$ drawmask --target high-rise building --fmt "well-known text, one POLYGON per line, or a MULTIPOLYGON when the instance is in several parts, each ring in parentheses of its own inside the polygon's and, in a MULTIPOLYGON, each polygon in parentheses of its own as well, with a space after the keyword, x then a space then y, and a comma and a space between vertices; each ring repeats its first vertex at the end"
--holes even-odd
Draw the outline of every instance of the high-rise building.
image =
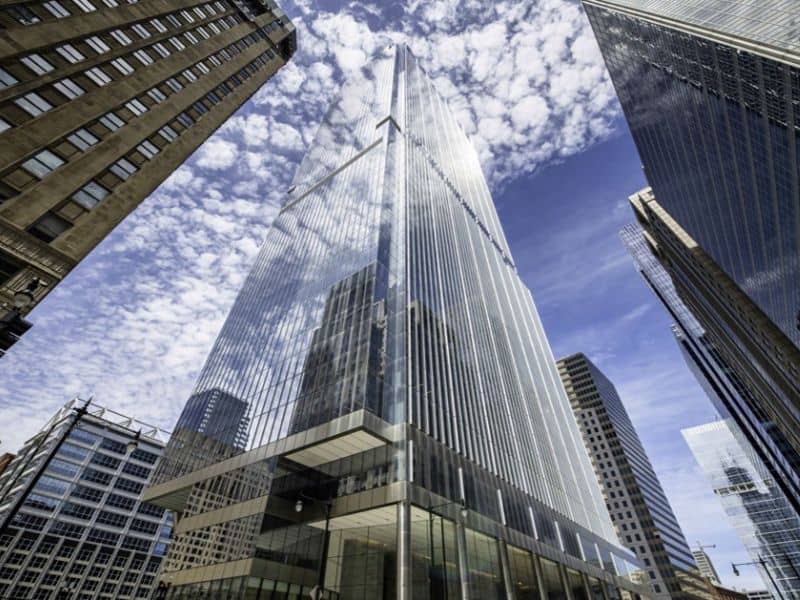
POLYGON ((73 399, 56 413, 39 433, 26 442, 0 478, 0 597, 6 599, 118 599, 151 598, 157 589, 156 577, 166 553, 173 518, 162 508, 141 501, 140 497, 163 451, 168 433, 96 405, 73 399))
POLYGON ((775 598, 796 598, 800 596, 800 519, 770 473, 750 447, 740 444, 736 424, 728 418, 688 429, 682 432, 698 463, 707 477, 731 522, 768 588, 775 598))
POLYGON ((0 351, 5 350, 30 325, 22 318, 60 280, 292 56, 296 44, 294 27, 272 0, 209 0, 179 4, 119 2, 115 0, 56 0, 51 2, 7 3, 0 10, 0 216, 0 318, 0 351), (13 311, 14 295, 29 290, 20 310, 13 311))
POLYGON ((230 597, 305 597, 321 587, 326 598, 452 599, 564 597, 568 588, 574 598, 601 597, 604 586, 614 598, 644 590, 635 584, 636 558, 618 543, 529 292, 516 271, 474 148, 410 51, 403 45, 386 49, 350 79, 325 118, 200 375, 194 394, 215 390, 247 403, 247 413, 229 430, 247 429, 247 445, 238 449, 176 432, 146 499, 181 513, 162 580, 171 584, 170 598, 204 597, 222 590, 230 597), (194 439, 201 443, 195 454, 207 463, 184 463, 194 439))
POLYGON ((670 275, 656 256, 657 244, 648 232, 634 223, 620 231, 620 237, 632 256, 636 267, 645 281, 664 306, 674 322, 672 328, 685 361, 718 412, 724 418, 731 418, 736 424, 741 444, 751 446, 800 515, 800 457, 769 415, 763 411, 757 398, 743 382, 738 370, 732 367, 710 339, 705 330, 683 301, 670 275))
POLYGON ((796 33, 800 4, 781 0, 710 2, 703 0, 583 0, 615 86, 652 190, 639 195, 634 207, 638 218, 650 233, 683 299, 703 326, 707 335, 796 451, 800 453, 800 226, 800 192, 797 132, 800 127, 800 53, 796 33))
POLYGON ((695 562, 701 574, 714 584, 721 584, 718 574, 711 559, 703 548, 692 549, 692 554, 695 560, 695 562))
POLYGON ((773 596, 769 591, 765 590, 759 590, 755 591, 748 591, 747 596, 748 600, 773 600, 773 596))
POLYGON ((613 383, 582 352, 558 360, 557 365, 590 458, 619 539, 642 563, 654 598, 708 598, 707 589, 660 483, 613 383))

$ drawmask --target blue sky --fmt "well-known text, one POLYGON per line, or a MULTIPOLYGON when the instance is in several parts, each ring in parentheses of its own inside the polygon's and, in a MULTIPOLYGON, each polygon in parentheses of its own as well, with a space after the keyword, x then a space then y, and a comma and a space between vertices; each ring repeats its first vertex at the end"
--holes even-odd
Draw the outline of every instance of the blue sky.
POLYGON ((417 0, 406 3, 295 0, 281 3, 298 28, 298 51, 294 59, 109 237, 30 315, 35 326, 0 364, 2 451, 14 451, 57 407, 75 395, 95 395, 97 402, 167 428, 171 428, 271 221, 298 162, 342 80, 388 41, 406 41, 427 69, 477 147, 519 270, 532 291, 557 357, 582 350, 616 383, 690 543, 718 544, 711 554, 727 584, 763 588, 751 569, 737 579, 730 576, 729 562, 748 560, 679 434, 680 429, 713 420, 713 409, 684 366, 663 311, 635 271, 616 234, 632 217, 624 199, 644 185, 641 169, 589 26, 577 3, 566 0, 517 1, 417 0))

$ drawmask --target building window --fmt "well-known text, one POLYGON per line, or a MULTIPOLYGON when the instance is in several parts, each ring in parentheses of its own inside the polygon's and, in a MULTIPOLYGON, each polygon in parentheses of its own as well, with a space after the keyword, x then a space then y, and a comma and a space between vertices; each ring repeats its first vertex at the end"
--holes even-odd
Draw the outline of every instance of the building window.
POLYGON ((55 68, 52 64, 39 54, 33 53, 22 58, 21 62, 33 72, 37 75, 43 75, 51 71, 55 68))
POLYGON ((157 88, 151 88, 147 93, 156 103, 160 103, 166 100, 166 95, 157 88))
POLYGON ((85 129, 82 128, 77 130, 72 134, 67 137, 68 141, 77 148, 82 151, 86 150, 91 146, 95 144, 99 141, 98 138, 85 129))
POLYGON ((92 12, 96 10, 96 7, 88 0, 72 0, 80 9, 86 13, 92 12))
POLYGON ((155 49, 158 54, 163 58, 165 58, 170 55, 170 51, 161 43, 160 42, 153 45, 153 49, 155 49))
POLYGON ((122 180, 126 180, 137 171, 136 166, 124 158, 119 160, 110 167, 110 171, 122 180))
POLYGON ((65 78, 60 81, 55 83, 54 87, 68 99, 74 99, 84 94, 85 90, 69 78, 65 78))
POLYGON ((110 32, 111 36, 116 40, 122 45, 125 46, 131 44, 132 40, 122 31, 117 29, 110 32))
POLYGON ((4 69, 0 68, 0 89, 3 89, 9 87, 18 83, 18 80, 4 69))
POLYGON ((134 68, 123 58, 116 58, 111 61, 111 63, 124 77, 134 72, 134 68))
POLYGON ((150 24, 159 32, 164 34, 167 30, 166 26, 157 18, 154 18, 150 20, 150 24))
POLYGON ((63 58, 72 64, 85 60, 85 56, 70 44, 64 44, 57 47, 56 50, 63 58))
POLYGON ((140 116, 146 112, 147 112, 147 108, 142 102, 137 99, 133 99, 125 104, 125 107, 132 112, 135 116, 140 116))
POLYGON ((102 124, 111 131, 115 131, 125 125, 125 121, 122 120, 119 116, 112 112, 110 112, 105 115, 99 119, 100 123, 102 124))
POLYGON ((137 145, 137 150, 143 154, 147 159, 151 159, 160 151, 157 147, 149 141, 145 139, 138 147, 137 145))
POLYGON ((42 20, 27 7, 23 5, 13 5, 5 8, 9 15, 22 25, 27 26, 38 23, 42 20))
POLYGON ((91 181, 79 190, 72 196, 72 200, 88 210, 93 208, 109 194, 108 190, 99 184, 93 181, 91 181))
POLYGON ((48 150, 44 150, 22 163, 22 167, 31 174, 41 179, 65 163, 64 161, 56 155, 48 150))
POLYGON ((4 283, 8 281, 22 270, 21 265, 17 264, 12 258, 0 252, 0 283, 4 283))
POLYGON ((145 50, 141 49, 134 52, 134 55, 139 61, 142 65, 147 66, 154 63, 153 59, 145 50))
POLYGON ((110 51, 110 47, 100 38, 97 36, 91 36, 93 37, 86 38, 85 41, 97 54, 102 54, 110 51))
POLYGON ((94 67, 87 70, 85 73, 94 83, 100 87, 102 87, 106 85, 112 81, 111 77, 106 74, 100 67, 94 67))
POLYGON ((62 5, 56 0, 51 0, 42 4, 46 10, 51 13, 54 17, 59 18, 65 18, 71 16, 71 13, 62 5))
POLYGON ((146 39, 152 36, 144 25, 140 23, 136 23, 131 26, 132 30, 141 38, 146 39))
POLYGON ((52 213, 48 213, 28 228, 28 233, 48 244, 72 226, 72 223, 52 213))
POLYGON ((159 130, 159 135, 168 142, 172 142, 177 139, 178 135, 170 126, 166 125, 159 130))

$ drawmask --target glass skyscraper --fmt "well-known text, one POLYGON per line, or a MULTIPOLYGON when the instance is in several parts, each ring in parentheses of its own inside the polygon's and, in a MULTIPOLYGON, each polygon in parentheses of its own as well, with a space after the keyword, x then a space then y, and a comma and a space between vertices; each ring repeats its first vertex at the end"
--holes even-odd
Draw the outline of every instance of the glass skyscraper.
POLYGON ((584 0, 584 5, 608 67, 652 189, 634 201, 637 216, 651 234, 679 292, 719 352, 796 451, 800 451, 800 205, 798 175, 800 144, 800 48, 797 43, 800 3, 791 0, 584 0))
POLYGON ((619 234, 631 256, 638 271, 674 321, 672 329, 684 359, 719 414, 734 421, 741 436, 739 442, 744 446, 750 446, 771 474, 800 516, 800 456, 789 443, 771 418, 761 410, 757 400, 709 338, 705 330, 682 300, 669 274, 654 253, 648 233, 636 224, 629 224, 619 234))
POLYGON ((208 403, 190 400, 180 418, 155 485, 145 497, 181 513, 163 577, 173 597, 295 598, 321 586, 328 598, 539 598, 540 591, 550 598, 623 597, 642 589, 630 582, 636 559, 617 542, 530 293, 517 273, 473 146, 406 46, 387 49, 349 80, 323 121, 196 384, 193 399, 212 393, 248 410, 222 428, 201 426, 208 403))
POLYGON ((792 599, 800 596, 800 520, 773 477, 747 445, 739 444, 736 424, 729 420, 721 420, 684 430, 683 434, 701 468, 705 473, 731 522, 739 535, 752 560, 757 564, 765 583, 775 598, 792 599))

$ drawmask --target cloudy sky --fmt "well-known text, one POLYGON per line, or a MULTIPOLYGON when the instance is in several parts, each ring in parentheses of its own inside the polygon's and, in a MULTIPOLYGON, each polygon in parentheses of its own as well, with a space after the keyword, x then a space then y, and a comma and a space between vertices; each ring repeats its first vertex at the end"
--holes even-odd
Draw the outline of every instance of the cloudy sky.
POLYGON ((556 356, 583 350, 616 382, 690 543, 718 544, 711 553, 725 582, 742 587, 763 587, 752 571, 733 579, 728 563, 748 560, 684 443, 678 430, 714 419, 713 409, 682 363, 664 312, 641 282, 615 233, 632 218, 624 198, 644 185, 641 170, 593 36, 578 3, 565 0, 415 0, 406 3, 285 0, 281 3, 298 28, 298 51, 293 60, 83 262, 31 315, 34 327, 0 364, 2 451, 14 451, 59 406, 76 394, 166 428, 171 428, 274 215, 303 152, 343 78, 388 41, 405 41, 410 45, 476 144, 516 261, 537 302, 556 356))

